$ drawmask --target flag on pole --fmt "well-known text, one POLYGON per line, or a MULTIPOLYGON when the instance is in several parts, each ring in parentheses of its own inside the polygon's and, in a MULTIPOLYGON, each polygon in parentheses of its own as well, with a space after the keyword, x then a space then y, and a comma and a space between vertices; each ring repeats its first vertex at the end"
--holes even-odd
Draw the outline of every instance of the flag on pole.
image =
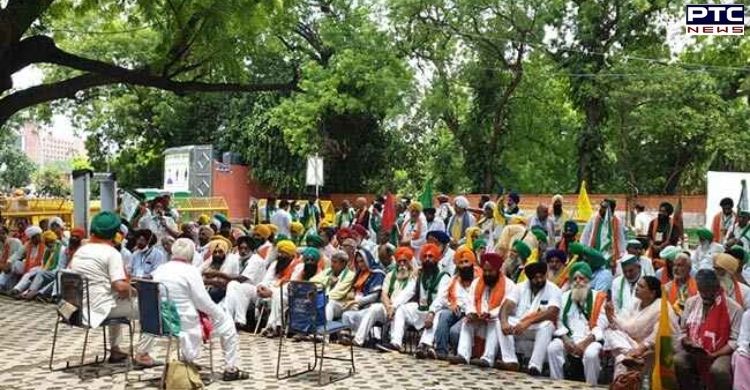
POLYGON ((493 218, 495 223, 503 227, 507 223, 506 218, 503 212, 503 207, 505 203, 505 197, 501 196, 498 200, 496 206, 493 211, 493 218))
MULTIPOLYGON (((652 390, 668 390, 677 389, 676 377, 673 365, 673 357, 674 353, 672 337, 672 331, 670 323, 668 301, 667 299, 661 298, 661 308, 656 341, 655 345, 654 364, 652 375, 652 390)), ((662 296, 666 298, 667 292, 663 291, 662 296)))
POLYGON ((433 188, 433 183, 432 179, 428 179, 425 183, 423 190, 418 199, 424 208, 429 208, 433 206, 433 193, 432 186, 433 188))
POLYGON ((393 194, 388 193, 386 197, 383 209, 381 225, 381 232, 390 232, 394 225, 396 221, 396 217, 395 200, 393 194))
POLYGON ((678 199, 678 202, 672 219, 672 223, 670 227, 669 233, 666 237, 667 241, 672 237, 673 231, 676 231, 681 240, 684 233, 683 215, 682 208, 683 208, 682 203, 682 199, 681 194, 678 199))
POLYGON ((741 182, 741 193, 738 201, 737 208, 738 213, 742 211, 750 211, 750 203, 748 199, 747 185, 746 180, 742 179, 741 182))
POLYGON ((576 217, 575 219, 580 222, 588 222, 592 215, 593 211, 586 189, 586 181, 581 181, 580 189, 577 201, 576 217))

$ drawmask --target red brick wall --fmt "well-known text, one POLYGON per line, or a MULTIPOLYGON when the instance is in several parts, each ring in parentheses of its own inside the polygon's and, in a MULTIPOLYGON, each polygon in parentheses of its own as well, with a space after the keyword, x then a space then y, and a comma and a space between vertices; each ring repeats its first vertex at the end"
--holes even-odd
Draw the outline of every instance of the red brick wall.
POLYGON ((249 202, 251 197, 258 198, 264 198, 268 196, 268 191, 258 183, 250 179, 250 170, 248 166, 242 165, 229 165, 229 171, 217 169, 221 164, 214 160, 212 175, 212 196, 220 196, 224 198, 228 205, 230 218, 234 220, 249 217, 249 202))

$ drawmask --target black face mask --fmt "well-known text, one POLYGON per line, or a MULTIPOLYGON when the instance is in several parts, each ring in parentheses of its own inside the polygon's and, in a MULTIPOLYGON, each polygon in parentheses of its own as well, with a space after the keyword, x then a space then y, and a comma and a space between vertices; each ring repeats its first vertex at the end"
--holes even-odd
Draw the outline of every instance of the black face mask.
POLYGON ((317 271, 317 263, 313 262, 314 263, 306 263, 308 262, 304 263, 304 270, 305 279, 309 279, 310 277, 314 276, 317 271))
POLYGON ((483 275, 483 280, 485 284, 489 286, 493 286, 497 283, 499 276, 495 276, 483 275))
POLYGON ((459 268, 459 275, 462 281, 469 281, 473 280, 474 276, 474 267, 470 266, 468 267, 459 268))
POLYGON ((214 255, 212 258, 212 262, 211 266, 218 269, 223 263, 225 259, 225 255, 217 256, 219 255, 214 255))
POLYGON ((277 260, 276 269, 276 273, 278 273, 284 270, 291 262, 291 258, 282 257, 278 257, 277 260))

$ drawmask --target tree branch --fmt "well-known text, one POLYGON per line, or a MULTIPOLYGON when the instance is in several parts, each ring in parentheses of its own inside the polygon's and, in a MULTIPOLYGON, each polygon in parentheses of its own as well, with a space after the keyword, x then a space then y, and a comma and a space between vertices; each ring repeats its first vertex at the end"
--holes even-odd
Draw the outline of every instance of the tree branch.
POLYGON ((58 49, 50 37, 34 37, 34 45, 39 50, 25 56, 28 64, 41 62, 59 65, 87 72, 86 74, 55 83, 47 84, 25 89, 11 94, 0 100, 0 125, 4 124, 13 114, 24 108, 62 98, 72 97, 76 92, 97 86, 119 83, 123 83, 166 90, 179 94, 194 92, 252 92, 275 91, 300 91, 297 85, 299 75, 297 69, 291 81, 282 83, 260 83, 254 84, 232 83, 212 83, 196 81, 177 81, 150 73, 147 69, 133 70, 96 60, 87 59, 58 49))

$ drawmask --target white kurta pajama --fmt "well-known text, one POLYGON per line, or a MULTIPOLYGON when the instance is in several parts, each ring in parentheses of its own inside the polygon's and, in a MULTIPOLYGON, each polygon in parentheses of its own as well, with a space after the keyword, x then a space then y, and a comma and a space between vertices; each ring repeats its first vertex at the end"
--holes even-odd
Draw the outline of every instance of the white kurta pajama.
POLYGON ((232 369, 238 367, 239 338, 231 318, 213 302, 207 292, 200 272, 190 264, 179 261, 170 261, 155 270, 152 275, 154 280, 163 284, 167 289, 169 299, 176 305, 180 318, 181 330, 179 336, 182 358, 188 362, 193 362, 199 358, 203 343, 202 334, 198 311, 205 313, 211 320, 213 327, 213 333, 219 335, 224 355, 226 369, 232 369))
POLYGON ((455 274, 456 266, 454 259, 455 251, 446 246, 443 255, 438 264, 440 271, 446 273, 450 276, 453 276, 455 274))
MULTIPOLYGON (((499 334, 502 359, 503 363, 517 363, 516 346, 517 341, 532 342, 533 346, 529 363, 529 368, 536 368, 541 372, 545 360, 547 356, 547 347, 552 340, 555 324, 547 320, 532 325, 521 335, 517 336, 504 334, 500 328, 499 334)), ((509 317, 508 321, 511 326, 518 325, 525 316, 554 307, 561 308, 561 290, 553 283, 547 281, 544 286, 536 295, 532 295, 529 280, 519 284, 506 295, 506 300, 516 303, 515 315, 509 317)), ((526 355, 529 351, 524 351, 522 346, 522 352, 526 355)))
POLYGON ((407 325, 410 325, 420 331, 424 326, 424 322, 429 311, 435 312, 434 308, 440 304, 436 298, 444 294, 450 284, 451 278, 446 274, 441 274, 435 294, 432 302, 428 302, 428 294, 423 284, 420 284, 419 302, 409 302, 399 307, 395 312, 391 329, 391 344, 399 347, 402 346, 404 333, 407 325), (420 306, 429 308, 426 310, 420 310, 420 306))
MULTIPOLYGON (((266 329, 275 329, 282 326, 282 293, 284 300, 288 303, 288 286, 284 284, 283 286, 275 270, 276 266, 276 261, 268 269, 261 284, 272 291, 272 295, 269 299, 269 304, 270 308, 268 320, 267 319, 266 329)), ((291 264, 287 267, 294 267, 289 280, 299 280, 304 268, 304 263, 300 262, 297 265, 291 264)))
MULTIPOLYGON (((452 283, 453 279, 450 279, 448 286, 439 296, 435 298, 433 303, 430 307, 430 312, 434 312, 433 325, 431 328, 425 328, 420 339, 420 344, 424 344, 433 347, 436 329, 439 323, 441 314, 446 313, 446 310, 451 310, 451 305, 448 299, 449 288, 453 285, 458 311, 463 313, 467 312, 468 308, 473 306, 473 295, 471 295, 471 285, 465 288, 462 285, 459 280, 454 284, 452 283)), ((453 278, 459 278, 458 275, 453 278)))
MULTIPOLYGON (((601 368, 599 355, 602 349, 603 337, 603 331, 608 325, 604 311, 603 306, 599 308, 599 313, 591 313, 591 315, 598 315, 596 327, 590 328, 590 322, 579 308, 575 302, 571 302, 571 306, 567 314, 567 328, 562 320, 564 309, 571 298, 571 290, 563 294, 560 313, 555 334, 556 338, 551 342, 547 348, 548 361, 551 379, 563 379, 563 369, 566 359, 566 354, 562 337, 568 334, 574 343, 578 343, 593 334, 594 339, 583 352, 582 359, 586 381, 589 385, 596 386, 601 368)), ((595 302, 597 292, 593 291, 595 302)))
MULTIPOLYGON (((387 315, 384 303, 378 302, 372 304, 366 308, 361 310, 344 312, 342 316, 342 322, 346 325, 350 325, 355 331, 354 342, 359 345, 364 345, 371 330, 376 323, 385 323, 387 320, 387 315)), ((389 296, 394 313, 399 308, 408 302, 413 297, 416 286, 416 279, 410 276, 402 287, 398 280, 394 283, 394 290, 389 296)), ((390 288, 391 280, 395 275, 391 272, 386 277, 383 284, 382 294, 387 294, 390 288)))
POLYGON ((235 322, 241 325, 245 325, 247 311, 250 305, 256 301, 257 297, 257 285, 262 281, 266 271, 265 260, 255 253, 251 255, 240 275, 248 279, 243 282, 235 281, 230 281, 227 285, 226 290, 226 294, 220 305, 235 322))
MULTIPOLYGON (((493 365, 495 360, 499 343, 499 312, 502 304, 516 286, 512 280, 506 277, 500 275, 505 278, 505 296, 498 307, 488 312, 491 289, 486 287, 482 295, 481 306, 481 313, 489 313, 490 317, 489 321, 485 324, 475 324, 469 323, 465 317, 462 321, 457 354, 469 362, 471 358, 473 348, 474 338, 477 333, 482 334, 485 341, 484 352, 481 359, 493 365)), ((475 296, 478 280, 479 279, 475 279, 469 289, 465 292, 466 308, 466 314, 478 313, 475 304, 475 296)))
POLYGON ((631 284, 624 277, 624 275, 620 275, 613 280, 611 291, 612 301, 615 309, 615 313, 618 314, 635 311, 640 304, 640 300, 635 295, 637 280, 631 284))

